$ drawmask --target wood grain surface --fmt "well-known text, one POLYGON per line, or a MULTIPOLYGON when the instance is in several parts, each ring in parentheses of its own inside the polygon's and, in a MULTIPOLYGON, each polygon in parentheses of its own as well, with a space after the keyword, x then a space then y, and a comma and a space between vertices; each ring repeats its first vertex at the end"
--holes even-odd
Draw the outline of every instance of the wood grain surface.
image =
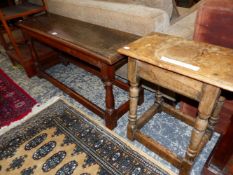
POLYGON ((119 54, 117 53, 117 49, 139 38, 137 35, 131 34, 108 28, 88 23, 73 19, 53 14, 49 13, 50 14, 40 16, 30 19, 24 21, 19 24, 20 27, 29 30, 33 29, 35 32, 55 38, 60 42, 66 42, 72 45, 78 49, 80 48, 84 48, 88 50, 88 52, 92 52, 99 55, 104 59, 111 64, 116 63, 119 59, 119 54))
POLYGON ((144 37, 118 50, 120 53, 139 60, 183 75, 203 82, 209 84, 213 85, 226 90, 233 91, 233 50, 209 44, 199 42, 189 41, 182 38, 156 33, 151 33, 153 34, 144 37))

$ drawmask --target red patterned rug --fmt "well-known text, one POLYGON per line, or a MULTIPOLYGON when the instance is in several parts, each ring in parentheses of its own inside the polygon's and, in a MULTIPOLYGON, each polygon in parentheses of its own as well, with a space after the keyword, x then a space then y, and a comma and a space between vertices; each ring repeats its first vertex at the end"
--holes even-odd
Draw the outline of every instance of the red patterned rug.
POLYGON ((20 87, 10 78, 0 69, 0 128, 4 126, 9 125, 10 123, 21 119, 29 113, 34 105, 36 104, 36 101, 27 93, 20 87))

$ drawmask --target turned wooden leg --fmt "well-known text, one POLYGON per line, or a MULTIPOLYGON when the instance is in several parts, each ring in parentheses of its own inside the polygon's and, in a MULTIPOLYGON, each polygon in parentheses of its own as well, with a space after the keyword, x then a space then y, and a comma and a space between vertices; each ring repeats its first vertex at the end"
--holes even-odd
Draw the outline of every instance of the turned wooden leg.
POLYGON ((136 62, 134 59, 129 58, 128 61, 128 77, 130 85, 129 96, 130 101, 129 108, 128 122, 127 131, 127 136, 130 140, 134 140, 134 134, 137 128, 136 121, 137 123, 137 109, 139 98, 139 90, 140 92, 139 85, 139 80, 136 74, 137 69, 136 62))
POLYGON ((213 111, 220 94, 220 89, 216 87, 210 85, 206 85, 203 89, 202 95, 198 109, 198 115, 193 129, 192 132, 190 143, 186 152, 185 158, 184 158, 180 172, 181 175, 185 175, 189 174, 189 172, 193 164, 194 160, 198 153, 201 142, 208 126, 208 120, 210 117, 213 111))
POLYGON ((144 89, 141 84, 141 82, 138 87, 139 89, 139 95, 138 104, 139 106, 143 104, 144 102, 144 89))
POLYGON ((160 87, 157 87, 157 90, 155 92, 155 100, 156 98, 155 104, 156 102, 159 106, 158 108, 158 112, 161 112, 162 110, 162 108, 161 107, 164 100, 163 99, 162 94, 160 90, 160 87))
POLYGON ((115 104, 114 99, 113 90, 114 74, 114 70, 111 66, 103 64, 101 71, 105 88, 106 95, 105 98, 106 109, 105 112, 105 123, 108 128, 111 129, 115 128, 117 125, 117 114, 115 111, 115 104))
POLYGON ((224 103, 225 99, 224 97, 220 97, 220 99, 219 97, 214 108, 214 110, 211 116, 208 121, 208 125, 205 133, 200 144, 198 151, 198 153, 201 152, 202 149, 205 145, 211 138, 213 134, 215 126, 217 123, 219 119, 219 114, 224 103))
POLYGON ((130 103, 128 120, 129 124, 128 122, 127 132, 127 136, 130 140, 134 140, 134 132, 136 131, 137 127, 136 128, 137 116, 137 109, 139 93, 138 83, 134 82, 136 83, 130 82, 130 89, 129 93, 130 103))
POLYGON ((37 52, 35 46, 34 40, 32 38, 28 37, 27 40, 28 40, 27 44, 28 42, 28 46, 31 52, 31 55, 33 59, 35 68, 36 70, 36 74, 39 78, 43 77, 41 75, 41 66, 39 61, 39 57, 37 52))
POLYGON ((33 50, 34 49, 35 50, 34 45, 32 43, 31 39, 27 33, 23 31, 22 30, 22 34, 24 39, 24 44, 27 45, 30 51, 30 55, 31 53, 30 57, 31 61, 24 61, 23 66, 26 73, 29 78, 30 78, 37 74, 37 70, 36 70, 34 58, 33 54, 33 50), (33 48, 32 50, 31 46, 32 48, 33 46, 33 48))
POLYGON ((60 58, 61 62, 64 66, 68 66, 69 64, 70 63, 68 58, 62 55, 58 58, 60 58))
POLYGON ((104 82, 106 93, 106 97, 105 99, 106 103, 106 107, 105 118, 106 126, 110 129, 112 129, 116 127, 117 125, 116 113, 114 113, 115 109, 114 97, 113 93, 113 89, 112 82, 110 81, 106 81, 104 82))
POLYGON ((214 111, 212 116, 209 118, 208 127, 208 133, 209 131, 211 135, 211 137, 214 131, 214 129, 218 121, 220 116, 219 115, 224 103, 225 99, 225 97, 221 96, 218 100, 214 111))

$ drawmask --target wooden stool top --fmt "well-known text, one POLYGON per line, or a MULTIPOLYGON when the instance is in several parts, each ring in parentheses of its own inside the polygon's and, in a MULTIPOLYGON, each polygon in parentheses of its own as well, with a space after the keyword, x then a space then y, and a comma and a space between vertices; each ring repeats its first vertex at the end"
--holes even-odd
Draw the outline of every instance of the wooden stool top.
POLYGON ((111 65, 118 61, 122 56, 117 53, 117 49, 139 38, 139 37, 135 35, 96 25, 69 18, 53 14, 48 14, 40 16, 34 18, 23 21, 18 25, 22 28, 26 28, 32 30, 36 30, 38 34, 38 32, 45 34, 49 37, 56 37, 56 39, 62 42, 66 42, 74 47, 78 49, 86 49, 86 52, 90 53, 95 55, 107 63, 111 65))
POLYGON ((233 91, 233 50, 209 44, 185 40, 185 39, 173 36, 162 34, 157 33, 153 33, 150 35, 142 38, 118 50, 120 53, 139 60, 145 62, 186 76, 218 87, 226 90, 233 91))

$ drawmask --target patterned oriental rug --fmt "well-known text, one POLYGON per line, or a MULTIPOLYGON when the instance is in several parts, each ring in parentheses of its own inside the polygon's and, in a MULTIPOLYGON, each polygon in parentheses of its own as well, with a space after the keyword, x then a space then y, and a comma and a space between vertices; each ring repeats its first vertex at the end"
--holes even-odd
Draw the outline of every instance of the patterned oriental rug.
POLYGON ((4 126, 9 125, 10 123, 21 119, 29 113, 34 105, 36 104, 36 101, 27 93, 20 87, 11 79, 0 69, 0 128, 4 126))
POLYGON ((172 174, 159 163, 144 154, 134 147, 129 143, 118 136, 111 131, 98 124, 92 119, 81 111, 76 110, 64 101, 59 99, 38 113, 29 118, 23 123, 6 132, 0 136, 0 174, 14 175, 16 174, 27 175, 44 174, 67 175, 75 174, 80 175, 111 175, 115 174, 142 175, 163 175, 172 174))

